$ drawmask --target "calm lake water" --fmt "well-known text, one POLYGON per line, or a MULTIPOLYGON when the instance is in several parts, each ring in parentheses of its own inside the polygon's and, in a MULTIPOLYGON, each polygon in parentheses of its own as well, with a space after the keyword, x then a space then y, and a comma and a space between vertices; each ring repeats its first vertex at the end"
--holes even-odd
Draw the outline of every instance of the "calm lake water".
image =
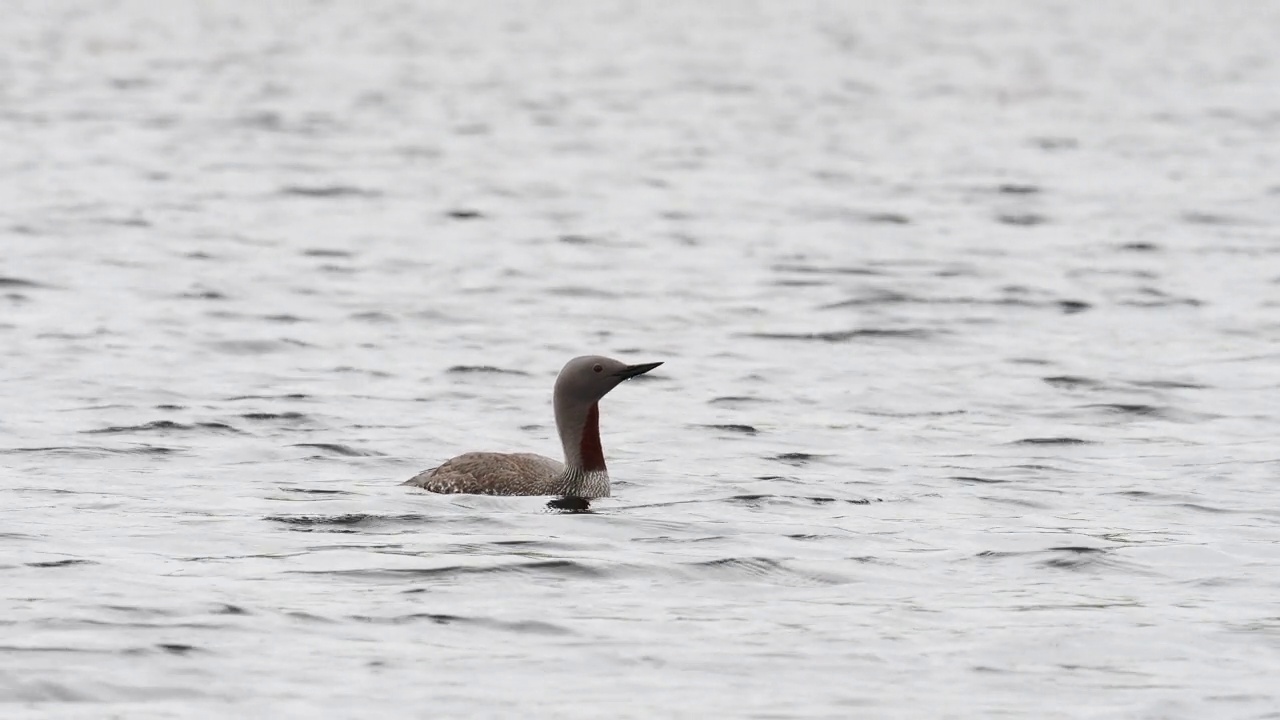
POLYGON ((1082 718, 1280 718, 1280 68, 1278 3, 622 2, 15 2, 0 25, 0 674, 3 718, 423 717, 1082 718), (565 359, 590 352, 665 365, 605 398, 601 425, 615 493, 584 515, 548 511, 545 498, 434 496, 398 483, 467 449, 558 453, 549 392, 565 359))

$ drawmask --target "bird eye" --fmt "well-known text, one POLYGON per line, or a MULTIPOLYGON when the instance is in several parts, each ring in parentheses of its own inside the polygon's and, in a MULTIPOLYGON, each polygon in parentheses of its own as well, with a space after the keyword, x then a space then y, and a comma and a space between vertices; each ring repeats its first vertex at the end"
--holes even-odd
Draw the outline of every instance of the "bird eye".
POLYGON ((602 365, 598 364, 597 364, 593 366, 593 370, 594 372, 599 373, 603 371, 603 369, 602 365))

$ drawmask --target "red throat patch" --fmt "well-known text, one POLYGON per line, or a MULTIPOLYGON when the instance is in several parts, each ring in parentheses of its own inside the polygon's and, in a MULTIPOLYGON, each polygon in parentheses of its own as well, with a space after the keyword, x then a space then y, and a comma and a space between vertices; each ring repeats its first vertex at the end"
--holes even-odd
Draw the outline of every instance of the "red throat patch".
POLYGON ((580 448, 580 454, 584 471, 591 472, 598 472, 606 470, 599 432, 599 415, 598 404, 593 404, 589 410, 583 427, 580 448))

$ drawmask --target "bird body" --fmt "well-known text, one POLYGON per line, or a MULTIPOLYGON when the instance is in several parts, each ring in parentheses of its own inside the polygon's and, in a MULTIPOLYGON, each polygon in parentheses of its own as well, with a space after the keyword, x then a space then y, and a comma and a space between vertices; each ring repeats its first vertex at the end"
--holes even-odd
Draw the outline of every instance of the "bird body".
POLYGON ((564 469, 563 463, 544 456, 530 453, 468 452, 450 459, 436 468, 425 471, 406 483, 419 486, 431 492, 442 493, 535 495, 569 494, 560 479, 564 469))

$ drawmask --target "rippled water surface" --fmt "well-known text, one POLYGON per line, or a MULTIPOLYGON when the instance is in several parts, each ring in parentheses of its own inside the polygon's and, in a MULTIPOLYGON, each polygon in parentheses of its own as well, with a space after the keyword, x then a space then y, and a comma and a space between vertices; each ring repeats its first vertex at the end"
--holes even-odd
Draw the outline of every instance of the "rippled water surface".
POLYGON ((0 28, 0 561, 0 717, 544 717, 1280 718, 1280 92, 1276 3, 410 2, 159 3, 14 2, 0 28), (614 495, 585 515, 550 512, 543 499, 430 495, 397 483, 463 450, 558 451, 548 394, 561 363, 584 352, 666 364, 601 403, 614 495))

